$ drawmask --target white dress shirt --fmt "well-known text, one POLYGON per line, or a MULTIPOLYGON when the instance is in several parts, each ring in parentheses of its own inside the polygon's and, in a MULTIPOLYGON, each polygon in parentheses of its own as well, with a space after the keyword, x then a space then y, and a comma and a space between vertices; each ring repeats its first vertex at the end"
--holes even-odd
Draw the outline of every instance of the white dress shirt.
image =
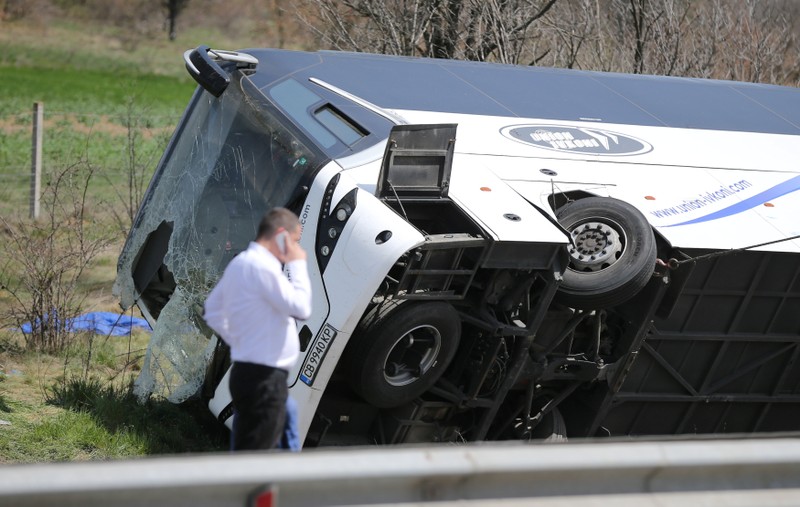
POLYGON ((311 287, 305 260, 297 260, 287 263, 288 278, 283 272, 280 261, 265 247, 252 241, 247 249, 232 259, 219 281, 206 300, 204 317, 207 323, 231 348, 232 361, 255 363, 288 370, 295 364, 299 354, 299 342, 295 319, 307 320, 311 313, 311 287))

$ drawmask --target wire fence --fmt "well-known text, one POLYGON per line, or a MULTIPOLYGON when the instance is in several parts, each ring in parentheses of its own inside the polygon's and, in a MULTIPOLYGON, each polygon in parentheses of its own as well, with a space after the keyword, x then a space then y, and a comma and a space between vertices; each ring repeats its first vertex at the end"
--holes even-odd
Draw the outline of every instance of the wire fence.
MULTIPOLYGON (((151 173, 179 119, 178 115, 159 115, 141 114, 131 111, 115 114, 60 110, 50 111, 45 107, 43 111, 41 161, 41 192, 46 192, 53 177, 65 168, 82 164, 93 169, 93 195, 113 200, 120 194, 121 187, 129 180, 125 176, 131 171, 151 173)), ((29 213, 32 197, 31 186, 35 148, 33 133, 36 114, 32 111, 0 113, 0 216, 23 216, 29 213)))
MULTIPOLYGON (((82 111, 58 110, 45 110, 45 115, 52 118, 65 117, 105 119, 122 123, 130 119, 145 123, 157 124, 160 122, 168 122, 177 120, 180 116, 172 115, 139 114, 117 113, 94 113, 82 111)), ((32 116, 30 111, 26 112, 16 112, 0 113, 0 121, 12 121, 24 124, 30 124, 32 116)))

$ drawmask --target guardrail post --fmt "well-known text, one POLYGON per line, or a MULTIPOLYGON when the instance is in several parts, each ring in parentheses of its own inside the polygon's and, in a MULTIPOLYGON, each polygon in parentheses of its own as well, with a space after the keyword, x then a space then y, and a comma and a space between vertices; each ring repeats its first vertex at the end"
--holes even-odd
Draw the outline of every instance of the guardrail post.
POLYGON ((41 176, 42 162, 43 127, 43 109, 44 107, 42 102, 35 102, 33 106, 32 156, 30 198, 30 218, 35 220, 39 218, 40 210, 41 176))

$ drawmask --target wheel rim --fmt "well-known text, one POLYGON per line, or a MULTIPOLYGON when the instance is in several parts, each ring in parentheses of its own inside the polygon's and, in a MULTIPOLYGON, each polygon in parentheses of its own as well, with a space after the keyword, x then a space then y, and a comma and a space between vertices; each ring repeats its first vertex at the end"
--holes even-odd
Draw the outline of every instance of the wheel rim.
POLYGON ((438 329, 430 325, 421 325, 410 330, 401 336, 393 345, 386 357, 383 366, 384 377, 387 383, 396 387, 408 385, 421 377, 434 366, 441 346, 441 335, 438 329))
POLYGON ((570 234, 574 243, 567 248, 570 256, 570 268, 576 271, 585 272, 596 272, 607 268, 617 262, 624 252, 627 241, 624 231, 618 224, 612 221, 602 222, 595 219, 580 222, 570 228, 570 234))

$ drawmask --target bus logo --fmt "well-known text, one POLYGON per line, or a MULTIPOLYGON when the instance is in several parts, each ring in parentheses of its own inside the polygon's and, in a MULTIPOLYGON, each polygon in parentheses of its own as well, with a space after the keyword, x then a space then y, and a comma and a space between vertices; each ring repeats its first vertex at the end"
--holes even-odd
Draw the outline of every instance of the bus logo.
POLYGON ((654 148, 647 142, 630 136, 595 128, 577 127, 554 125, 514 125, 501 128, 501 134, 510 139, 545 149, 562 152, 581 154, 612 156, 623 156, 645 154, 654 148))

